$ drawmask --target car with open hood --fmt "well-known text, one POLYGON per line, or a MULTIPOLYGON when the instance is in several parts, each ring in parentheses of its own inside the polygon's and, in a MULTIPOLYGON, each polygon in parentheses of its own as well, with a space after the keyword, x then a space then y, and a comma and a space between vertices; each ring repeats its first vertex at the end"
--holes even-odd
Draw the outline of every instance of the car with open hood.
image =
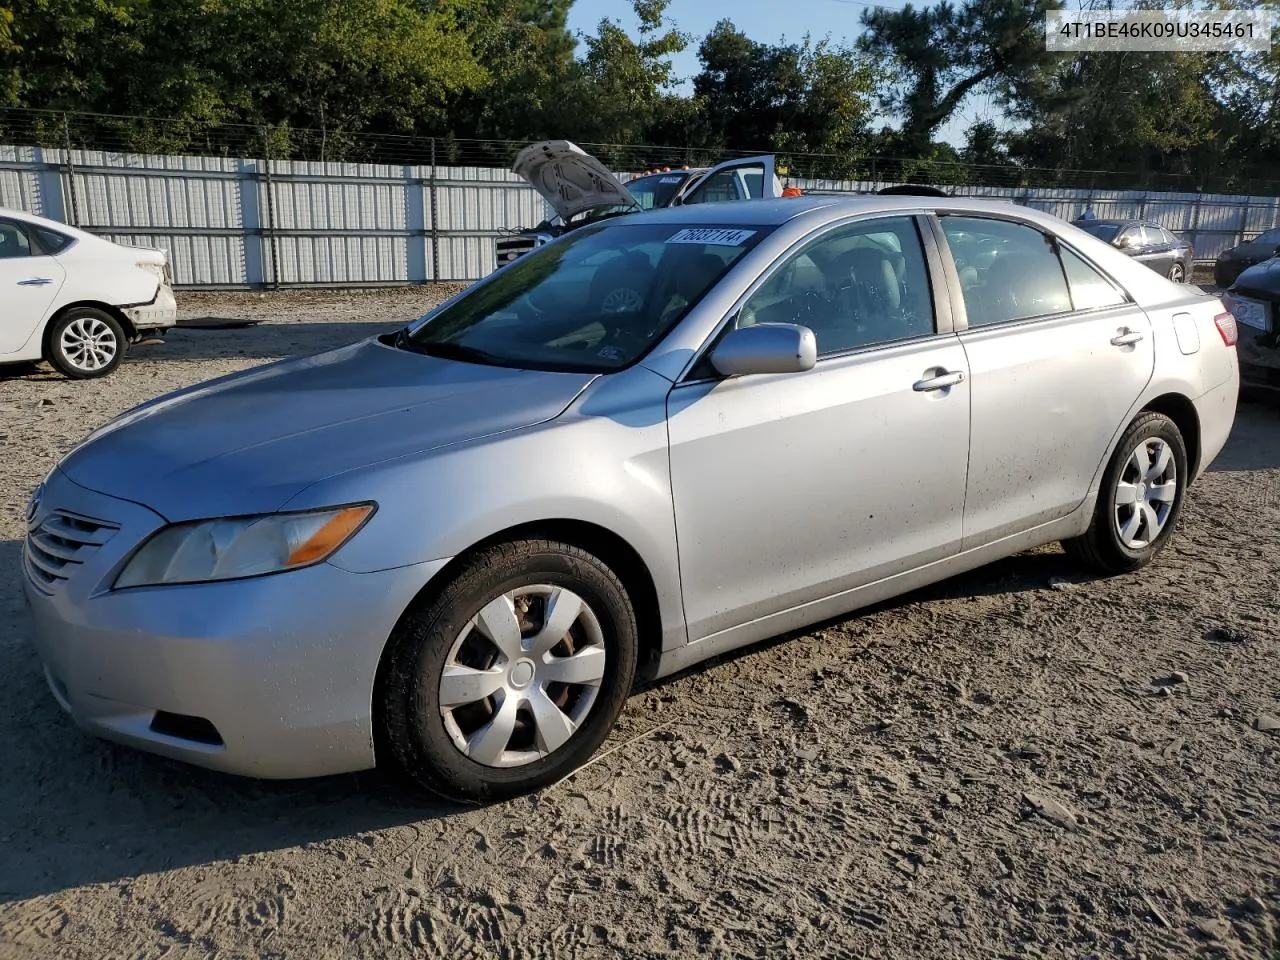
POLYGON ((1280 255, 1241 271, 1223 297, 1223 301, 1237 321, 1239 332, 1238 352, 1242 383, 1248 390, 1280 393, 1280 255))
POLYGON ((773 155, 739 158, 711 167, 667 167, 642 173, 623 184, 602 162, 568 140, 550 140, 530 144, 519 152, 511 170, 531 185, 551 209, 554 215, 536 226, 497 238, 495 249, 496 264, 500 267, 571 229, 609 217, 687 204, 782 197, 783 187, 776 175, 773 155))
POLYGON ((1269 260, 1280 254, 1280 227, 1275 227, 1264 232, 1253 239, 1230 248, 1219 255, 1215 261, 1214 272, 1215 283, 1224 289, 1230 287, 1243 272, 1251 267, 1269 260))

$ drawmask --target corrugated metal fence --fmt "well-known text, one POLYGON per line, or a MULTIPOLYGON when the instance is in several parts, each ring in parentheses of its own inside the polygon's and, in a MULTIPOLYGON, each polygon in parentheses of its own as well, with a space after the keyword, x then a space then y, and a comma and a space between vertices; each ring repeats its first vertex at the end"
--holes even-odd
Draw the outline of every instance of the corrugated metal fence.
MULTIPOLYGON (((549 214, 539 196, 506 170, 478 167, 355 164, 184 156, 159 156, 0 145, 0 206, 30 211, 119 241, 169 249, 179 286, 212 288, 343 285, 363 286, 477 279, 494 269, 493 238, 506 231, 535 224, 549 214)), ((1128 191, 956 187, 955 194, 1008 199, 1071 219, 1091 204, 1097 216, 1154 219, 1193 242, 1198 260, 1211 260, 1222 250, 1280 223, 1280 198, 1128 191)), ((867 193, 886 185, 878 182, 794 179, 793 184, 809 190, 867 193)))

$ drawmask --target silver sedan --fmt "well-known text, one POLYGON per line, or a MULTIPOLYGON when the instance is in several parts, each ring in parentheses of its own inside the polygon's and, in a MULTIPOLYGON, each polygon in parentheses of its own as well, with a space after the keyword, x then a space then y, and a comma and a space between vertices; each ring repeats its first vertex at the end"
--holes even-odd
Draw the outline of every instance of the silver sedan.
POLYGON ((392 764, 425 787, 457 799, 495 799, 548 785, 580 766, 607 736, 638 674, 654 677, 1053 540, 1099 571, 1123 573, 1148 564, 1172 537, 1187 488, 1221 450, 1233 421, 1238 384, 1234 321, 1215 298, 1170 282, 1060 219, 1011 205, 958 198, 797 199, 684 207, 583 227, 514 262, 399 332, 315 356, 274 363, 154 400, 109 423, 66 457, 32 496, 23 561, 38 651, 57 702, 91 733, 206 766, 256 777, 300 777, 392 764))

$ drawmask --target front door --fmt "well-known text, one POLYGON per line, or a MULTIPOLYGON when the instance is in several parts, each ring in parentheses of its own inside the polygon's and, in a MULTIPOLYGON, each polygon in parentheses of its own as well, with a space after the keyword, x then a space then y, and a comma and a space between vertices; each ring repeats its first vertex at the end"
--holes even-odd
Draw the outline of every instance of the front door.
POLYGON ((1154 347, 1150 322, 1143 311, 1082 257, 1031 225, 993 218, 944 215, 941 224, 961 278, 967 329, 960 333, 971 375, 972 420, 970 469, 965 511, 966 550, 1068 514, 1085 499, 1094 474, 1112 439, 1153 373, 1154 347))
POLYGON ((691 641, 954 554, 960 548, 969 427, 969 390, 963 349, 953 333, 938 330, 917 222, 912 217, 892 217, 835 226, 813 239, 775 269, 742 304, 734 323, 791 322, 814 329, 820 357, 814 369, 803 373, 705 379, 676 386, 668 401, 671 470, 684 599, 691 641))
POLYGON ((25 345, 45 318, 65 278, 64 270, 54 257, 45 255, 31 243, 25 227, 20 222, 0 218, 0 356, 17 352, 25 345))

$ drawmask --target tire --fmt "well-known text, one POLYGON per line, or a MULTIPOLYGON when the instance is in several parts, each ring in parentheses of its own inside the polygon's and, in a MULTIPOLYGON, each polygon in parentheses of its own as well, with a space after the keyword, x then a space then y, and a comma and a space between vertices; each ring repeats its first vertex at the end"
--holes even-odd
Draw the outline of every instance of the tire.
POLYGON ((544 539, 495 545, 473 556, 436 597, 408 610, 390 639, 375 697, 378 748, 414 783, 447 799, 470 802, 500 801, 556 783, 586 761, 606 737, 629 696, 636 669, 638 645, 636 618, 624 584, 600 559, 577 547, 544 539), (563 610, 549 634, 539 628, 559 609, 563 610), (558 682, 570 671, 579 682, 558 682), (446 667, 454 681, 444 680, 446 667))
POLYGON ((1093 518, 1085 535, 1062 542, 1067 553, 1101 572, 1111 574, 1134 571, 1150 563, 1169 541, 1179 518, 1186 488, 1190 480, 1185 442, 1176 424, 1163 414, 1148 411, 1138 416, 1124 433, 1103 476, 1093 518), (1145 450, 1150 470, 1141 475, 1139 449, 1145 450), (1139 499, 1136 504, 1123 503, 1130 495, 1139 499), (1166 448, 1169 455, 1166 462, 1162 452, 1166 448), (1155 537, 1151 536, 1154 518, 1155 537))
POLYGON ((1186 280, 1186 269, 1180 261, 1175 261, 1171 267, 1167 278, 1172 282, 1179 283, 1184 283, 1186 280))
POLYGON ((123 360, 127 347, 127 338, 121 323, 110 314, 100 309, 88 307, 77 307, 67 311, 56 319, 49 329, 47 340, 47 359, 57 370, 70 379, 83 380, 106 376, 115 370, 123 360))

